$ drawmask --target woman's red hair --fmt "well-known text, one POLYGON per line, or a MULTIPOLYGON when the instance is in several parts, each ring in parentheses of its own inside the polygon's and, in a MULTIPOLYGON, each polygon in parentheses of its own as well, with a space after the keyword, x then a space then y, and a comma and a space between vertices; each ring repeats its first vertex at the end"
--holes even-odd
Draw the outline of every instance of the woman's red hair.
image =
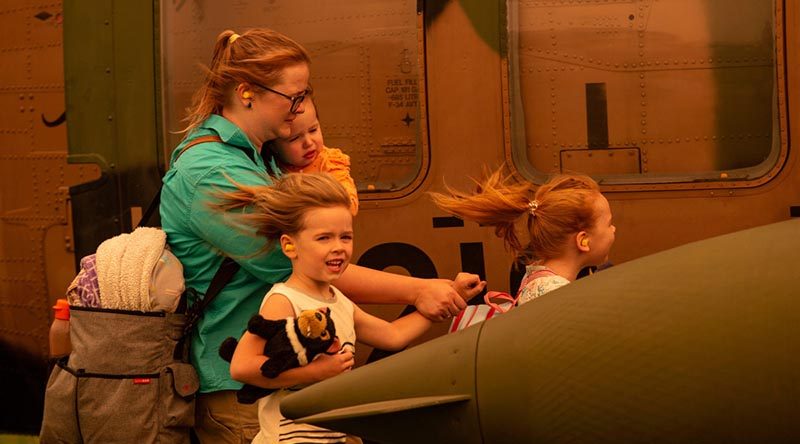
POLYGON ((210 66, 206 68, 206 78, 193 97, 192 104, 187 110, 188 115, 185 120, 189 125, 181 132, 189 132, 198 126, 212 114, 220 114, 224 105, 229 91, 241 83, 249 83, 254 90, 260 89, 256 84, 272 86, 280 82, 282 73, 285 68, 299 64, 310 64, 310 57, 304 48, 292 39, 273 30, 256 28, 245 32, 231 41, 234 31, 228 30, 222 32, 217 38, 210 66))

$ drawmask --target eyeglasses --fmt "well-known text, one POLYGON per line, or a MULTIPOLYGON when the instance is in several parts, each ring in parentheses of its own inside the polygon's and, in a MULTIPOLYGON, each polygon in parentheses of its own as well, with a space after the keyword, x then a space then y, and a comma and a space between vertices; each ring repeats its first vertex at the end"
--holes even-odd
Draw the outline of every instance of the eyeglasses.
POLYGON ((309 93, 310 93, 310 89, 306 89, 306 90, 294 96, 290 96, 268 87, 254 82, 254 85, 271 92, 281 96, 291 101, 291 105, 290 110, 291 113, 296 113, 296 111, 309 93))

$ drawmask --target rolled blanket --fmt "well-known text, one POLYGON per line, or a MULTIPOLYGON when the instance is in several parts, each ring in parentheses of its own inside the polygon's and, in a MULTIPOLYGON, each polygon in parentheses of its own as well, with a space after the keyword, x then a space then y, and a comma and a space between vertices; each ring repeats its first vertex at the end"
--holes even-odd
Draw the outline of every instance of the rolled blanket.
POLYGON ((148 227, 139 227, 132 233, 119 235, 105 241, 98 247, 96 255, 96 266, 102 304, 103 308, 145 311, 153 311, 149 293, 151 278, 155 265, 163 253, 166 242, 166 235, 162 230, 148 227))

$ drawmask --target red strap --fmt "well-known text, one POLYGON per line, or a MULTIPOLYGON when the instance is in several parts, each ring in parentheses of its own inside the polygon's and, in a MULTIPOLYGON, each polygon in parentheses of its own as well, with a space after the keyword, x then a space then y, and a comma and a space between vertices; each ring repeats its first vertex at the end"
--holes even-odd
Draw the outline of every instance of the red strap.
POLYGON ((518 298, 514 298, 509 294, 504 292, 490 291, 484 296, 485 303, 495 310, 501 313, 506 313, 510 308, 508 309, 503 308, 502 306, 492 301, 492 299, 498 299, 505 300, 511 303, 511 309, 515 306, 518 298))
MULTIPOLYGON (((509 294, 505 292, 489 291, 484 297, 484 303, 490 307, 485 317, 485 321, 491 318, 497 313, 505 313, 516 306, 518 298, 514 298, 509 294), (511 303, 510 308, 505 308, 499 303, 493 302, 492 299, 504 300, 511 303)), ((470 306, 461 311, 453 320, 450 327, 450 333, 457 331, 463 322, 463 328, 468 327, 477 313, 478 306, 470 306), (465 320, 467 310, 472 311, 465 320)))

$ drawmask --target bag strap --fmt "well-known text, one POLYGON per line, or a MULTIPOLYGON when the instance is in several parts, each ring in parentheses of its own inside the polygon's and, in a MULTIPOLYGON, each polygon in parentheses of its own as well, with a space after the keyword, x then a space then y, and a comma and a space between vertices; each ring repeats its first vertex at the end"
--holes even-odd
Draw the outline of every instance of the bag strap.
MULTIPOLYGON (((188 361, 188 354, 187 339, 192 330, 203 316, 205 310, 233 277, 240 268, 239 264, 229 257, 225 257, 219 267, 212 279, 203 299, 197 300, 192 306, 185 310, 186 317, 183 331, 181 336, 177 342, 173 354, 174 359, 188 361)), ((187 288, 181 298, 177 312, 182 311, 182 305, 186 305, 189 294, 187 293, 197 294, 193 288, 187 288)))
MULTIPOLYGON (((159 190, 151 201, 139 222, 136 228, 143 226, 149 221, 156 209, 160 205, 161 187, 159 187, 159 190)), ((177 161, 178 158, 189 149, 196 145, 208 142, 222 142, 221 138, 216 135, 211 135, 207 136, 202 136, 195 139, 185 145, 178 154, 175 160, 177 161)))
POLYGON ((154 197, 151 201, 142 217, 136 227, 137 228, 144 226, 148 223, 153 214, 160 203, 161 187, 159 189, 154 197))
POLYGON ((240 267, 238 263, 229 257, 225 257, 217 271, 213 277, 209 286, 203 298, 195 302, 187 311, 187 317, 184 329, 184 336, 188 335, 203 315, 206 309, 227 284, 229 283, 240 267))
POLYGON ((191 148, 199 144, 210 142, 217 142, 221 143, 222 139, 217 135, 206 135, 208 136, 203 136, 195 138, 184 146, 178 154, 175 159, 176 162, 179 157, 191 148))

